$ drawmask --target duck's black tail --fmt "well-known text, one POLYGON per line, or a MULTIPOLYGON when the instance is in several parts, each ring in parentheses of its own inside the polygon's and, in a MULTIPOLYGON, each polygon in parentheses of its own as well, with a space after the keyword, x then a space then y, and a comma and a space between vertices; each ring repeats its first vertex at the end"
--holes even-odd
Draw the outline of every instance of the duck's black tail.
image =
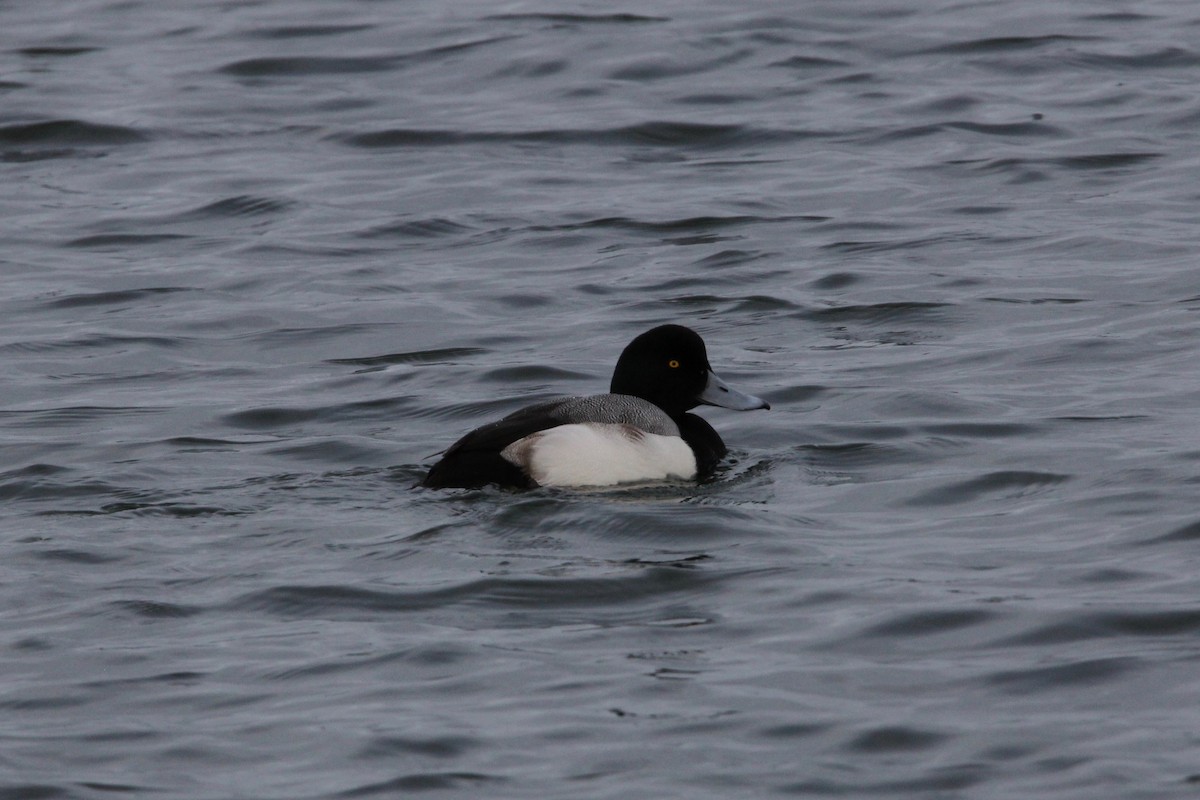
POLYGON ((497 485, 510 488, 529 489, 538 486, 527 474, 495 452, 467 450, 452 453, 435 463, 421 483, 422 487, 435 489, 454 488, 480 488, 487 485, 497 485))

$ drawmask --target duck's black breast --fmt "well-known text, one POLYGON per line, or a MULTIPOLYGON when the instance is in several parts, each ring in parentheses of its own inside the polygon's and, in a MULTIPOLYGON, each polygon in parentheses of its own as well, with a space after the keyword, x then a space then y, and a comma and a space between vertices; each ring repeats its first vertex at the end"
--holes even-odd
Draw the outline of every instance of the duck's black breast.
POLYGON ((694 414, 686 413, 674 419, 680 429, 680 435, 691 448, 695 455, 697 466, 697 477, 706 478, 714 472, 718 464, 728 451, 726 446, 716 430, 703 418, 694 414))

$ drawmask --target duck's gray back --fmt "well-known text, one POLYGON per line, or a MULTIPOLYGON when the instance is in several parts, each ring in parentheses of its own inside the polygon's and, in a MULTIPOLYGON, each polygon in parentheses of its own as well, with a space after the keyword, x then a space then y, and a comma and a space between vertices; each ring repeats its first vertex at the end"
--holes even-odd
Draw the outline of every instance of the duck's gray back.
POLYGON ((551 416, 566 423, 585 423, 589 422, 631 425, 649 433, 667 436, 680 436, 678 426, 661 408, 643 399, 615 393, 562 398, 550 412, 551 416))

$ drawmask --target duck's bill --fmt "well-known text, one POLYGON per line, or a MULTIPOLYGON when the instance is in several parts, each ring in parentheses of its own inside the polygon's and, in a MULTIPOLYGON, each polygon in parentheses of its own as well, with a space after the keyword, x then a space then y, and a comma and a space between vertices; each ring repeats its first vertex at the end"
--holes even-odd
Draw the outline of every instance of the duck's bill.
POLYGON ((701 403, 737 410, 770 409, 770 404, 758 397, 743 393, 730 387, 714 372, 710 370, 708 374, 708 383, 698 397, 701 403))

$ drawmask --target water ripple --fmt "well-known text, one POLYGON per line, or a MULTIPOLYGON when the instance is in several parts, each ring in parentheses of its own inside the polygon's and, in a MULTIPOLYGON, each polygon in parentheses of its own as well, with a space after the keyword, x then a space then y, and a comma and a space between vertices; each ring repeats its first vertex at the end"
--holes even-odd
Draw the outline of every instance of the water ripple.
POLYGON ((182 292, 195 291, 185 287, 148 287, 139 289, 85 293, 74 294, 55 298, 44 303, 47 308, 77 308, 94 306, 123 305, 135 303, 139 301, 182 292))
POLYGON ((962 54, 1022 51, 1040 48, 1050 44, 1056 44, 1064 42, 1089 42, 1102 40, 1102 37, 1055 34, 1034 36, 1015 36, 995 37, 955 42, 920 51, 927 54, 962 54))
POLYGON ((924 138, 950 131, 960 131, 979 134, 991 137, 1020 139, 1027 138, 1043 139, 1048 138, 1068 138, 1071 134, 1065 129, 1039 121, 1025 121, 1005 123, 984 123, 966 120, 927 123, 895 129, 882 133, 872 133, 869 137, 874 144, 882 144, 910 139, 924 138))
POLYGON ((941 733, 904 726, 885 726, 862 732, 846 745, 848 749, 868 753, 887 753, 925 750, 936 746, 950 737, 941 733))
POLYGON ((935 610, 909 614, 894 618, 869 628, 865 635, 890 637, 901 636, 905 637, 940 634, 987 623, 996 619, 998 615, 993 611, 981 609, 967 610, 935 610))
POLYGON ((251 30, 245 33, 246 38, 265 39, 287 39, 334 36, 359 32, 373 29, 375 26, 371 24, 326 24, 322 25, 289 25, 251 30))
POLYGON ((387 354, 383 355, 352 358, 329 359, 327 363, 372 367, 379 367, 400 364, 424 364, 459 363, 490 352, 479 347, 456 347, 387 354))
POLYGON ((1157 544, 1177 542, 1191 542, 1200 541, 1200 521, 1189 523, 1174 529, 1167 533, 1151 538, 1141 543, 1143 544, 1157 544))
POLYGON ((1200 631, 1200 609, 1169 609, 1153 611, 1113 611, 1075 614, 1059 622, 1038 626, 1022 633, 1005 639, 997 644, 1003 646, 1055 646, 1089 640, 1130 637, 1191 637, 1200 631))
POLYGON ((526 611, 544 609, 551 614, 561 614, 572 608, 613 609, 650 599, 699 592, 719 578, 700 571, 657 566, 634 570, 632 574, 601 578, 484 578, 449 587, 413 590, 382 591, 335 585, 281 586, 251 593, 233 601, 231 608, 271 613, 287 617, 356 618, 377 613, 405 613, 450 607, 463 604, 475 607, 526 611))
POLYGON ((1200 65, 1200 53, 1195 50, 1176 46, 1171 46, 1148 52, 1129 54, 1119 54, 1079 52, 1073 56, 1072 61, 1083 66, 1123 71, 1128 70, 1189 69, 1200 65))
POLYGON ((404 775, 385 781, 369 783, 337 793, 335 797, 355 798, 381 795, 393 798, 397 792, 407 793, 461 789, 477 790, 485 784, 500 784, 506 781, 505 777, 478 773, 454 772, 425 772, 404 775))
POLYGON ((984 683, 1009 693, 1060 692, 1074 688, 1082 688, 1113 681, 1137 666, 1137 660, 1128 656, 1090 659, 1050 666, 998 671, 987 676, 984 683))
POLYGON ((192 237, 185 234, 163 233, 152 234, 112 233, 83 236, 69 240, 64 246, 75 248, 105 249, 122 251, 132 247, 150 246, 166 242, 185 240, 192 237))
POLYGON ((41 122, 0 125, 0 146, 11 145, 39 145, 108 146, 133 144, 146 141, 149 137, 136 129, 124 126, 98 123, 75 119, 59 119, 41 122))
POLYGON ((487 20, 542 21, 570 26, 594 24, 599 25, 656 23, 670 21, 669 18, 629 13, 591 14, 536 12, 514 12, 488 15, 481 18, 487 20))
POLYGON ((186 212, 173 218, 178 221, 200 220, 256 216, 278 213, 292 207, 293 203, 284 199, 246 195, 237 195, 212 202, 194 210, 186 212))
POLYGON ((471 50, 505 41, 514 37, 506 36, 495 36, 471 41, 440 46, 402 54, 370 56, 267 56, 244 59, 227 64, 220 68, 220 72, 242 78, 260 78, 286 76, 299 78, 315 75, 336 75, 392 71, 412 63, 428 63, 471 50))
POLYGON ((1024 497, 1042 492, 1070 480, 1071 476, 1053 473, 1017 470, 1002 470, 928 491, 909 500, 909 506, 933 506, 971 503, 992 495, 1005 499, 1024 497))
POLYGON ((571 144, 666 147, 696 149, 721 149, 808 139, 816 135, 808 132, 769 129, 742 125, 660 121, 655 121, 615 128, 601 129, 550 129, 515 131, 461 131, 449 129, 397 128, 367 133, 337 134, 330 138, 348 146, 363 148, 441 147, 486 143, 516 144, 533 143, 566 145, 571 144))

